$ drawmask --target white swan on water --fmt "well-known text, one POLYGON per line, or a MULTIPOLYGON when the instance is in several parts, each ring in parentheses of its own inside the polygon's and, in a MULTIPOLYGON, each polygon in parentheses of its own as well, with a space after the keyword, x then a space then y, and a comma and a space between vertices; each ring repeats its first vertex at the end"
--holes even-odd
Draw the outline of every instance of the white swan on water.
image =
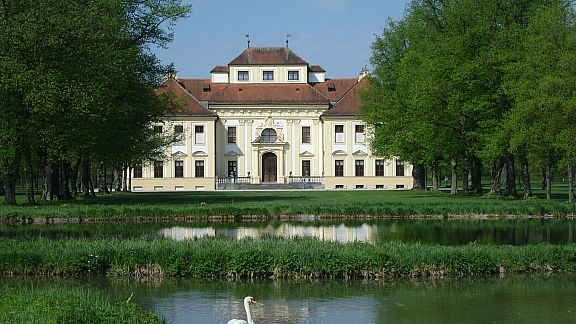
POLYGON ((243 320, 235 319, 230 320, 227 324, 254 324, 254 321, 253 321, 251 316, 249 304, 256 304, 256 300, 253 297, 249 296, 244 298, 244 306, 246 311, 247 317, 247 321, 243 320))

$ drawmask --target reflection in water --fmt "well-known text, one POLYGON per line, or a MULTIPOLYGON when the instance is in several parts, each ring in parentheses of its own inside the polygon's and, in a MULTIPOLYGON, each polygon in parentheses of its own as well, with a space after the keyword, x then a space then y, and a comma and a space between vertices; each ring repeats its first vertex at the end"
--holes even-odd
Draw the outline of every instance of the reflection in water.
POLYGON ((242 302, 243 297, 249 295, 256 297, 259 303, 251 307, 255 323, 479 323, 576 323, 576 275, 572 273, 566 274, 531 276, 452 278, 429 280, 404 279, 387 281, 339 281, 335 280, 317 281, 291 281, 269 280, 237 281, 213 280, 167 280, 160 282, 139 282, 101 278, 81 278, 73 280, 62 278, 2 278, 2 285, 24 285, 38 287, 45 285, 54 285, 63 289, 70 286, 79 286, 103 290, 113 298, 124 301, 133 294, 132 301, 161 315, 169 323, 226 323, 233 318, 246 318, 242 302))
POLYGON ((288 223, 283 223, 278 226, 274 226, 270 224, 264 227, 248 227, 242 226, 235 228, 226 228, 204 227, 197 228, 187 227, 173 227, 160 230, 162 236, 176 240, 192 239, 206 237, 212 237, 219 236, 231 239, 238 240, 249 238, 254 239, 259 239, 265 236, 271 236, 284 238, 307 237, 316 238, 320 240, 344 243, 359 241, 359 242, 374 243, 376 236, 377 226, 373 224, 371 225, 365 223, 358 226, 347 226, 343 224, 335 225, 316 226, 288 223))
POLYGON ((562 244, 574 242, 574 220, 523 220, 518 221, 389 221, 330 223, 290 223, 280 222, 258 223, 222 224, 215 223, 196 226, 173 226, 160 230, 160 235, 176 240, 193 239, 197 238, 218 236, 236 240, 248 238, 258 239, 264 236, 271 236, 284 238, 305 237, 316 238, 320 240, 345 243, 357 241, 374 244, 393 241, 410 242, 417 242, 425 244, 458 245, 463 245, 471 243, 480 244, 495 244, 518 245, 545 243, 562 244))
MULTIPOLYGON (((175 281, 147 287, 145 292, 136 290, 137 302, 165 317, 168 323, 224 323, 233 318, 246 318, 241 299, 247 295, 255 296, 259 303, 251 307, 255 323, 496 323, 574 323, 576 319, 576 286, 574 274, 547 276, 513 276, 502 279, 494 277, 416 281, 403 280, 387 282, 344 282, 340 281, 304 282, 273 281, 269 280, 236 282, 189 280, 175 281)), ((124 289, 135 289, 134 285, 124 289)))
POLYGON ((422 220, 388 220, 332 222, 283 222, 279 221, 265 222, 221 223, 178 223, 164 224, 160 223, 100 224, 59 224, 14 226, 0 225, 0 237, 7 238, 36 237, 40 236, 47 239, 80 238, 134 238, 162 236, 178 240, 217 236, 222 236, 231 239, 251 238, 256 239, 266 235, 286 238, 301 237, 312 237, 327 241, 342 242, 357 241, 376 244, 385 242, 396 241, 411 243, 418 242, 425 244, 456 245, 474 244, 519 245, 545 243, 558 244, 575 243, 574 230, 576 226, 576 219, 520 219, 513 220, 478 221, 422 220))

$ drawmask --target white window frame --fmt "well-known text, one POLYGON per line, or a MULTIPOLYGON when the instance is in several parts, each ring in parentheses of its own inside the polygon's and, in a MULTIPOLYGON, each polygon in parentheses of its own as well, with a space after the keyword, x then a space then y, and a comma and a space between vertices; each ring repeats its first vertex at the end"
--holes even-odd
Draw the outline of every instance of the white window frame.
POLYGON ((345 142, 345 138, 344 136, 345 132, 344 128, 345 128, 343 124, 336 124, 335 126, 334 124, 334 129, 335 143, 343 143, 345 142), (342 132, 337 132, 337 127, 342 127, 342 132))
POLYGON ((194 132, 195 130, 195 143, 198 144, 205 144, 205 126, 203 125, 195 125, 194 132), (198 132, 198 127, 201 127, 202 132, 198 132))

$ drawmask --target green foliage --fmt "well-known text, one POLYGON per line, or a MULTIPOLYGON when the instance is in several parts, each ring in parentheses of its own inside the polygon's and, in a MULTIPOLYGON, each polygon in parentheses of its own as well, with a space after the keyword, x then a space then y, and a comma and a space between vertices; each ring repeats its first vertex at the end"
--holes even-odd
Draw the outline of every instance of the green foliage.
POLYGON ((372 145, 374 153, 384 156, 399 156, 404 159, 429 165, 441 161, 448 163, 453 160, 461 164, 482 158, 485 163, 495 163, 496 169, 491 170, 494 177, 501 167, 498 161, 511 153, 530 158, 530 164, 537 165, 561 160, 564 166, 574 166, 576 153, 573 144, 576 140, 574 102, 576 51, 575 9, 571 1, 563 0, 513 1, 501 0, 489 1, 461 0, 447 1, 431 0, 427 1, 412 1, 401 20, 389 22, 382 35, 377 36, 372 46, 373 55, 371 61, 375 68, 368 89, 362 94, 364 118, 372 127, 374 133, 372 145))
POLYGON ((164 323, 159 317, 150 312, 144 311, 136 304, 123 301, 111 301, 101 293, 90 289, 75 287, 64 288, 52 287, 37 287, 24 285, 20 287, 12 287, 4 286, 0 287, 0 322, 5 323, 164 323))
POLYGON ((0 10, 0 103, 0 174, 8 184, 10 177, 18 173, 20 161, 15 152, 30 154, 46 163, 63 160, 70 162, 91 159, 117 165, 147 158, 158 153, 158 148, 165 143, 152 134, 151 125, 170 107, 169 100, 155 95, 154 90, 160 83, 167 70, 148 49, 151 44, 165 46, 173 36, 167 29, 190 12, 190 6, 182 5, 180 0, 100 0, 87 2, 78 0, 1 1, 0 10))
POLYGON ((307 239, 286 240, 275 238, 266 238, 256 241, 252 240, 234 241, 222 239, 202 239, 178 242, 162 239, 100 239, 86 240, 70 239, 46 240, 41 238, 7 239, 1 238, 0 244, 0 274, 27 274, 88 275, 105 274, 113 276, 152 276, 219 278, 263 278, 273 276, 277 278, 370 278, 386 276, 415 276, 434 277, 448 275, 466 275, 531 272, 576 271, 576 244, 558 245, 542 244, 522 246, 498 246, 486 245, 442 246, 392 242, 375 245, 357 243, 339 244, 307 239), (107 256, 98 259, 94 267, 95 256, 107 256), (149 269, 160 269, 152 274, 149 269))

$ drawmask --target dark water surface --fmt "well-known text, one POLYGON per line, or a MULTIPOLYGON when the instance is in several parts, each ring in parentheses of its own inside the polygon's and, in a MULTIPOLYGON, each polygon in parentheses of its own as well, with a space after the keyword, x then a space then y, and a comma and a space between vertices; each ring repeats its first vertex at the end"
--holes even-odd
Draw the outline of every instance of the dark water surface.
POLYGON ((161 315, 169 323, 224 323, 233 318, 246 319, 242 303, 243 296, 252 295, 259 301, 251 309, 255 323, 507 323, 576 323, 576 274, 561 274, 548 276, 531 276, 525 275, 502 278, 493 277, 446 279, 432 281, 412 280, 357 282, 327 281, 309 282, 266 281, 236 282, 197 280, 168 280, 158 283, 136 283, 128 281, 116 281, 105 279, 93 279, 82 282, 75 281, 28 279, 10 279, 3 284, 31 284, 38 286, 43 284, 74 285, 85 285, 100 289, 114 297, 124 300, 133 293, 132 301, 161 315))
POLYGON ((0 226, 0 237, 44 236, 50 238, 78 237, 89 238, 102 238, 115 237, 128 238, 148 236, 164 237, 179 240, 218 236, 233 239, 251 238, 256 239, 265 236, 275 236, 287 238, 300 237, 314 237, 321 240, 343 242, 359 241, 377 244, 390 241, 419 242, 425 244, 460 245, 472 243, 481 244, 494 244, 521 245, 543 243, 562 244, 574 242, 574 230, 576 226, 576 220, 530 219, 531 220, 467 221, 426 221, 401 220, 358 222, 251 222, 158 224, 142 223, 46 225, 0 226))
POLYGON ((518 277, 501 280, 494 278, 455 280, 444 280, 433 282, 404 281, 389 283, 348 283, 336 282, 312 283, 261 282, 249 283, 198 282, 192 281, 176 284, 181 288, 158 299, 156 294, 164 290, 163 286, 150 288, 151 295, 139 299, 139 303, 165 317, 169 323, 225 323, 232 318, 246 318, 241 302, 244 296, 252 295, 262 303, 253 307, 253 317, 256 323, 495 323, 576 323, 576 287, 574 275, 550 278, 538 277, 518 277))

